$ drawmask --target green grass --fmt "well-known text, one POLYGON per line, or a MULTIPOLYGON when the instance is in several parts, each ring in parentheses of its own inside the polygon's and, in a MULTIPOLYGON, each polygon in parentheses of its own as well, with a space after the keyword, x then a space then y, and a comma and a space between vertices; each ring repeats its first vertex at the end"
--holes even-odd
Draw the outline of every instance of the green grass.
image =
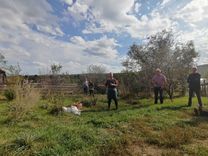
MULTIPOLYGON (((8 120, 8 103, 3 101, 0 104, 0 155, 85 155, 107 155, 140 155, 144 154, 149 155, 197 155, 202 156, 208 155, 208 117, 196 117, 193 113, 193 109, 196 105, 196 99, 192 102, 195 103, 192 107, 186 107, 187 97, 174 99, 174 101, 166 100, 164 104, 153 105, 153 99, 146 99, 140 100, 134 99, 134 104, 128 104, 129 101, 119 100, 119 110, 113 110, 115 107, 113 102, 111 106, 112 110, 108 111, 105 96, 99 96, 97 105, 90 107, 84 107, 81 116, 65 113, 56 116, 49 114, 48 101, 40 101, 36 108, 30 112, 20 121, 13 122, 8 120)), ((66 106, 78 101, 87 100, 88 98, 78 95, 73 97, 65 99, 64 104, 66 106)), ((208 99, 203 97, 204 107, 208 109, 208 99)))

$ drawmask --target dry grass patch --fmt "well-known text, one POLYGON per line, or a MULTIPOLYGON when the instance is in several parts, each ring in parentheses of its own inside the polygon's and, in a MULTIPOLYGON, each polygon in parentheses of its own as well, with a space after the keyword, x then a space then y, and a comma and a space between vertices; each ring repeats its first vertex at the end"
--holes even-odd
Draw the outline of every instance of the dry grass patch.
POLYGON ((193 138, 193 133, 191 129, 189 128, 184 128, 176 127, 172 127, 174 128, 167 129, 160 134, 160 139, 159 137, 160 141, 159 139, 161 145, 166 147, 169 148, 178 148, 182 145, 191 143, 191 142, 193 138))
POLYGON ((23 119, 29 112, 34 111, 34 109, 33 109, 39 101, 40 99, 40 93, 38 89, 37 89, 33 86, 29 84, 22 86, 20 84, 16 84, 18 85, 13 86, 13 89, 15 93, 15 99, 11 102, 9 103, 9 107, 8 118, 9 120, 18 121, 23 119))

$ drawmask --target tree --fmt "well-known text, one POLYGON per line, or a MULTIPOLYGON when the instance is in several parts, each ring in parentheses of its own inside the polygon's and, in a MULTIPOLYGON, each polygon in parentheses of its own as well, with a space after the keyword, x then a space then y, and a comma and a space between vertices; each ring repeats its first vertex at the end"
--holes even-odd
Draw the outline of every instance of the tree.
POLYGON ((89 65, 87 69, 87 73, 92 73, 97 74, 106 73, 106 71, 107 71, 105 67, 101 65, 96 65, 93 64, 89 65))
POLYGON ((106 68, 102 65, 98 65, 92 64, 88 66, 86 72, 87 70, 87 75, 86 73, 84 79, 83 77, 83 82, 85 78, 89 78, 87 79, 91 81, 94 83, 94 87, 96 91, 101 93, 105 92, 105 89, 102 87, 101 87, 104 83, 105 79, 106 81, 106 77, 105 73, 107 72, 106 68))
POLYGON ((3 56, 0 52, 0 68, 2 68, 7 71, 7 74, 12 75, 19 75, 21 71, 20 65, 19 64, 15 65, 8 65, 7 61, 4 56, 4 54, 3 56))
POLYGON ((194 60, 198 55, 194 47, 194 42, 190 41, 186 43, 180 43, 174 39, 174 34, 170 31, 163 30, 162 32, 159 32, 154 35, 148 37, 146 44, 139 45, 133 44, 130 48, 128 52, 128 59, 122 64, 126 69, 130 71, 136 67, 143 73, 146 80, 149 80, 147 86, 151 92, 151 79, 154 72, 156 68, 160 68, 164 72, 168 79, 170 85, 177 81, 182 87, 181 91, 182 91, 183 95, 185 90, 186 84, 186 77, 192 64, 193 64, 194 60))
POLYGON ((52 64, 51 67, 51 71, 53 75, 56 75, 60 73, 62 68, 62 65, 58 64, 52 64))

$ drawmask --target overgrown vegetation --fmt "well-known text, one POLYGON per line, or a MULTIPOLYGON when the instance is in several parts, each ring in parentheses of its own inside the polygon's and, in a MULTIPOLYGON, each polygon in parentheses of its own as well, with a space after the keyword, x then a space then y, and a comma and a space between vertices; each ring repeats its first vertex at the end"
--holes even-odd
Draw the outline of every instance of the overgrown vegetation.
MULTIPOLYGON (((167 99, 163 105, 153 105, 153 99, 144 99, 142 100, 134 99, 135 104, 129 104, 124 100, 119 100, 119 110, 107 111, 107 104, 105 96, 97 95, 97 102, 95 106, 86 107, 84 106, 81 116, 76 116, 72 114, 64 113, 58 116, 49 115, 48 108, 41 107, 45 104, 49 104, 49 100, 42 100, 31 106, 23 105, 26 107, 23 120, 20 120, 11 126, 10 122, 6 122, 9 115, 7 112, 8 108, 8 103, 3 101, 0 105, 0 155, 107 155, 152 155, 156 156, 165 155, 208 155, 208 132, 207 117, 196 117, 193 112, 193 108, 186 107, 187 97, 175 99, 173 103, 167 99)), ((65 98, 62 104, 66 106, 79 101, 90 101, 90 98, 82 95, 75 95, 70 98, 65 98)), ((207 108, 207 99, 203 97, 204 107, 207 108)), ((23 115, 17 113, 16 118, 23 115)), ((33 101, 29 100, 29 105, 33 101)), ((194 99, 193 103, 196 103, 196 99, 194 99)), ((10 104, 15 104, 16 100, 10 104)), ((31 93, 29 95, 35 95, 31 93)), ((22 104, 23 102, 18 102, 22 104)))
POLYGON ((39 90, 34 87, 33 85, 28 83, 26 84, 24 84, 18 83, 11 87, 14 88, 8 92, 5 92, 8 94, 5 94, 8 100, 9 97, 10 101, 8 105, 8 120, 15 121, 20 121, 24 119, 28 113, 32 112, 39 101, 40 99, 40 94, 39 90))
POLYGON ((16 95, 15 96, 15 91, 12 89, 7 89, 4 91, 4 95, 8 101, 11 101, 15 99, 16 95))

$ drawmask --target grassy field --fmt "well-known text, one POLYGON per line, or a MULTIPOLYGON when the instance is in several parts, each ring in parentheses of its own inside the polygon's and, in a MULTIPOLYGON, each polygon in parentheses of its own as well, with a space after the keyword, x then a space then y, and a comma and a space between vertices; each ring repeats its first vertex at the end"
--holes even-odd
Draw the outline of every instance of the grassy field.
MULTIPOLYGON (((68 155, 84 155, 82 156, 101 155, 107 156, 114 155, 147 155, 158 156, 162 155, 175 156, 179 155, 208 156, 208 117, 200 117, 194 116, 193 109, 196 105, 196 99, 194 99, 195 106, 190 107, 186 107, 187 97, 174 99, 174 101, 165 100, 164 104, 153 105, 153 99, 119 100, 119 110, 113 110, 115 107, 113 102, 111 106, 112 110, 108 111, 105 96, 99 96, 98 101, 96 106, 84 107, 80 116, 68 113, 53 115, 49 114, 49 110, 47 101, 40 101, 34 109, 33 109, 20 120, 14 121, 8 119, 8 112, 9 106, 8 102, 0 101, 0 155, 43 155, 47 156, 68 155)), ((84 98, 80 96, 75 96, 64 100, 64 105, 69 105, 84 98)), ((208 107, 208 99, 203 97, 204 107, 208 107)))

